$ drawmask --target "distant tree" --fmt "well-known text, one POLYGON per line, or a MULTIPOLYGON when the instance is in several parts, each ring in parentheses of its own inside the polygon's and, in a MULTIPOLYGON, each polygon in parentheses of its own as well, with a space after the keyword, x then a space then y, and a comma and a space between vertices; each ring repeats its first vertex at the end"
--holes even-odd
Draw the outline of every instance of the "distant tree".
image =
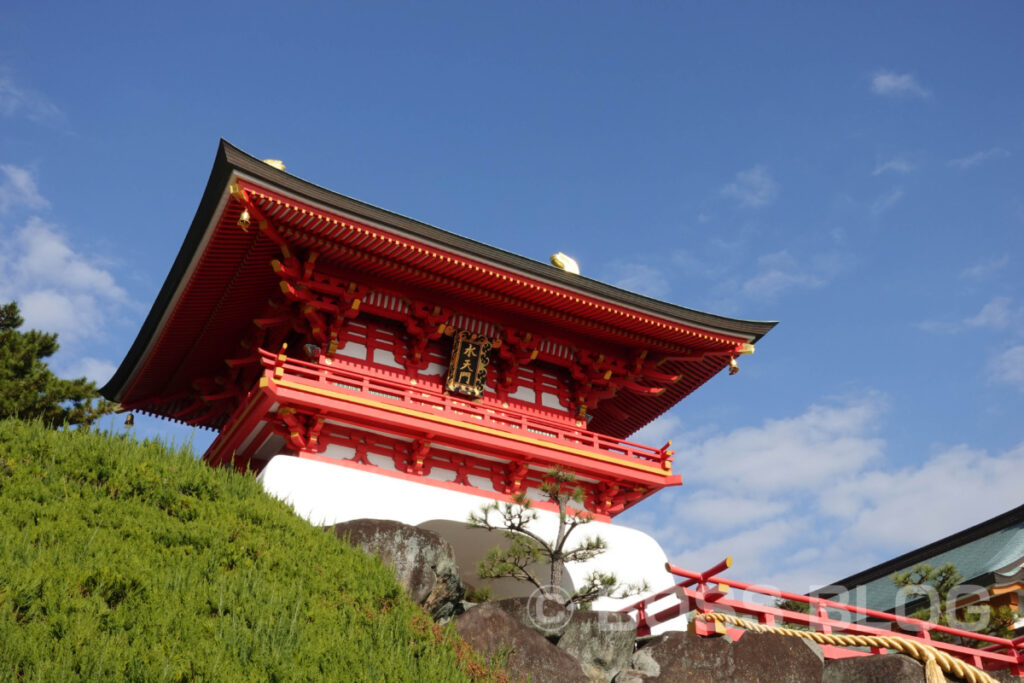
MULTIPOLYGON (((811 609, 809 604, 798 600, 786 599, 780 598, 775 601, 774 606, 780 609, 803 614, 811 614, 811 609)), ((809 630, 808 625, 796 622, 784 621, 784 625, 795 630, 809 630)))
MULTIPOLYGON (((967 593, 958 590, 964 579, 954 564, 948 563, 939 568, 926 564, 921 564, 908 571, 895 573, 892 577, 893 584, 901 588, 924 587, 924 606, 907 615, 913 618, 932 621, 939 624, 999 637, 1012 637, 1016 614, 1008 607, 994 608, 986 603, 965 603, 962 599, 967 597, 967 593), (953 605, 948 604, 952 593, 953 605), (951 609, 954 620, 950 624, 951 609)), ((969 645, 975 641, 965 642, 961 638, 939 632, 932 632, 933 639, 965 645, 969 645)), ((913 605, 918 601, 911 601, 909 605, 913 605)))
POLYGON ((74 425, 89 425, 102 415, 113 412, 115 405, 101 398, 94 383, 83 378, 72 380, 61 379, 55 376, 44 361, 58 351, 57 334, 32 330, 25 332, 19 330, 23 323, 17 303, 12 302, 0 306, 0 418, 39 419, 49 426, 74 425))
POLYGON ((511 578, 532 583, 546 599, 562 602, 565 606, 586 604, 602 596, 623 597, 647 590, 647 584, 621 584, 615 574, 597 571, 588 574, 582 586, 566 598, 561 592, 562 577, 565 564, 589 561, 607 550, 606 542, 599 536, 586 537, 578 546, 567 549, 567 541, 576 529, 592 521, 592 516, 585 512, 569 511, 570 501, 582 504, 582 491, 576 484, 575 476, 558 467, 547 471, 541 489, 547 498, 558 507, 559 525, 555 539, 548 541, 529 528, 538 516, 525 494, 517 494, 511 503, 493 503, 483 506, 478 513, 471 513, 468 523, 471 527, 492 531, 500 529, 511 544, 506 548, 495 548, 479 563, 478 572, 482 579, 511 578), (539 564, 548 564, 546 581, 530 568, 539 564))

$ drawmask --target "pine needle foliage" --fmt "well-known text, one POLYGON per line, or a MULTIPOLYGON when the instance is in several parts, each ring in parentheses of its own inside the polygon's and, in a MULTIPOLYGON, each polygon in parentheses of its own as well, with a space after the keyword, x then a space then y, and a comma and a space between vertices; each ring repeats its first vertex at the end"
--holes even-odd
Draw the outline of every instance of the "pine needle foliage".
POLYGON ((66 425, 89 425, 102 415, 112 412, 116 405, 101 398, 94 383, 84 378, 69 380, 56 377, 44 361, 58 351, 57 335, 34 330, 19 331, 24 321, 16 301, 0 305, 0 419, 14 417, 28 420, 38 419, 50 426, 59 427, 66 425))
MULTIPOLYGON (((774 606, 781 609, 802 614, 811 614, 811 607, 809 603, 796 600, 779 598, 774 602, 774 606)), ((783 620, 782 625, 795 630, 811 630, 806 623, 794 622, 787 620, 783 620)))
POLYGON ((583 510, 571 510, 568 504, 573 503, 582 508, 583 493, 572 473, 557 467, 546 471, 541 491, 557 507, 559 524, 555 538, 549 541, 532 530, 531 526, 538 516, 530 501, 523 493, 515 495, 512 503, 491 502, 470 515, 466 525, 490 531, 501 530, 509 545, 492 549, 479 564, 477 572, 482 579, 510 578, 531 583, 546 599, 563 602, 567 606, 588 604, 602 596, 621 598, 648 590, 647 584, 622 584, 615 574, 596 570, 589 572, 581 586, 568 596, 563 595, 561 588, 565 564, 587 562, 607 551, 607 542, 599 536, 584 537, 575 547, 568 547, 569 538, 576 529, 591 522, 594 516, 583 510), (547 565, 547 576, 539 575, 532 567, 547 565))
MULTIPOLYGON (((916 608, 921 602, 925 604, 908 615, 913 618, 932 621, 944 626, 953 626, 959 629, 1012 639, 1014 631, 1013 625, 1019 615, 1008 607, 994 607, 984 602, 972 602, 969 598, 969 592, 962 588, 963 576, 954 564, 947 563, 938 568, 928 564, 919 564, 909 570, 894 573, 891 579, 896 586, 902 589, 926 588, 925 598, 909 603, 916 608), (951 595, 954 602, 950 604, 951 595)), ((936 631, 931 633, 931 637, 937 640, 973 647, 982 647, 989 643, 936 631)), ((911 590, 911 595, 919 591, 911 590)))
POLYGON ((0 680, 289 681, 293 680, 428 681, 490 680, 493 675, 450 629, 440 629, 404 595, 387 566, 297 517, 286 505, 267 496, 253 477, 205 466, 186 450, 175 451, 160 443, 79 430, 49 430, 40 422, 0 421, 0 680))

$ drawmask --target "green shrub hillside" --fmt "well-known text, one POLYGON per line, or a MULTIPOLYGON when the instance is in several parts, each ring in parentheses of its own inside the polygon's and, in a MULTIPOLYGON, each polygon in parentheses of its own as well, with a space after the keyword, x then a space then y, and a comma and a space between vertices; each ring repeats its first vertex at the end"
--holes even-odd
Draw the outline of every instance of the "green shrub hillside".
POLYGON ((490 676, 452 631, 439 629, 404 595, 387 567, 300 519, 286 505, 267 496, 253 477, 206 467, 185 450, 175 451, 161 444, 81 430, 50 430, 40 423, 0 421, 0 680, 258 680, 423 681, 481 680, 490 676))

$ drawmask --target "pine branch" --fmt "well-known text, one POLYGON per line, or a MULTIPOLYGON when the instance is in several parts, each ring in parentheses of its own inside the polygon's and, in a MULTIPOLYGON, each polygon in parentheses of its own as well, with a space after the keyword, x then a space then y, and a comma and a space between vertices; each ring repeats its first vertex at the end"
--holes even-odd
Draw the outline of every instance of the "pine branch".
MULTIPOLYGON (((490 503, 470 515, 467 524, 471 527, 494 531, 501 530, 509 542, 508 548, 495 548, 479 563, 478 572, 481 578, 511 578, 528 582, 546 593, 551 586, 560 586, 564 564, 590 561, 607 550, 607 543, 598 536, 585 537, 576 547, 565 551, 566 545, 577 528, 592 521, 594 517, 587 511, 570 512, 567 505, 571 501, 583 503, 582 489, 575 485, 575 475, 555 467, 547 472, 540 489, 558 508, 558 530, 555 539, 549 541, 528 527, 537 520, 537 512, 531 509, 530 501, 522 494, 515 496, 512 503, 490 503), (529 567, 546 562, 550 567, 551 579, 548 586, 543 585, 529 567)), ((647 585, 620 585, 614 573, 590 572, 582 587, 565 604, 579 604, 589 602, 602 596, 624 597, 648 590, 647 585)))

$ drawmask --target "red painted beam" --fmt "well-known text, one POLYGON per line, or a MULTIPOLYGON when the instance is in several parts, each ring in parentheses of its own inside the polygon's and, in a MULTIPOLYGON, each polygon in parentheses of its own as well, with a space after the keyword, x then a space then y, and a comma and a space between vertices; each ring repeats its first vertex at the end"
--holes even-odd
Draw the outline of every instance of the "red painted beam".
POLYGON ((540 462, 547 466, 560 466, 600 480, 635 482, 658 488, 681 483, 681 477, 669 475, 660 467, 635 463, 598 452, 547 442, 541 439, 478 425, 469 420, 462 421, 409 408, 338 391, 321 390, 314 392, 298 383, 283 379, 269 382, 269 391, 283 404, 298 406, 370 428, 376 428, 414 438, 426 432, 435 434, 434 439, 452 446, 476 450, 505 460, 516 459, 540 462))

